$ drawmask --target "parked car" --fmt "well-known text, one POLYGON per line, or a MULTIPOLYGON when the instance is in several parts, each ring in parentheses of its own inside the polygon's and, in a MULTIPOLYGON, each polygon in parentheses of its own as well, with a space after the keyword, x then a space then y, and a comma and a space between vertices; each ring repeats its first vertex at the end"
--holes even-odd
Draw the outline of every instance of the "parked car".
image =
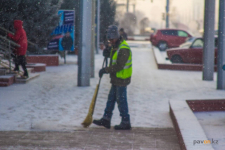
POLYGON ((183 30, 175 29, 162 29, 158 30, 153 34, 150 35, 150 40, 152 44, 153 45, 158 47, 161 51, 165 51, 168 48, 178 47, 183 43, 187 40, 185 39, 192 37, 192 35, 187 32, 183 30))
MULTIPOLYGON (((170 62, 177 63, 185 63, 198 64, 202 64, 203 62, 203 47, 204 43, 203 42, 203 38, 199 37, 194 37, 192 38, 191 38, 181 45, 180 46, 179 48, 174 48, 168 49, 166 50, 168 58, 172 61, 170 62)), ((215 37, 215 65, 217 61, 216 62, 217 53, 218 39, 219 38, 215 37)))

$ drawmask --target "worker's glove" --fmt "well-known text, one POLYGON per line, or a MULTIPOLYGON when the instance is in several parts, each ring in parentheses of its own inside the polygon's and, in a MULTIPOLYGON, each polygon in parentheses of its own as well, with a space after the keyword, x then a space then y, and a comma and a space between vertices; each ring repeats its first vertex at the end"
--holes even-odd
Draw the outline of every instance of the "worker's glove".
POLYGON ((102 78, 103 74, 106 74, 107 73, 105 69, 106 68, 101 68, 103 69, 100 69, 99 73, 99 77, 102 78))
POLYGON ((109 58, 110 57, 111 47, 107 46, 106 47, 103 51, 103 56, 107 58, 109 58))

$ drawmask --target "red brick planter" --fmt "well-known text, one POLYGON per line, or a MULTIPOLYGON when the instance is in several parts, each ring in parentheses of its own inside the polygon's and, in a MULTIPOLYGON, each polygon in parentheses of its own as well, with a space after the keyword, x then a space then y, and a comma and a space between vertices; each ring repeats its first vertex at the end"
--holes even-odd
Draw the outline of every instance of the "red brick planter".
MULTIPOLYGON (((202 71, 202 67, 204 67, 200 64, 161 64, 157 63, 158 69, 163 69, 174 70, 189 71, 202 71)), ((217 71, 217 66, 215 66, 214 69, 214 71, 217 71)))
POLYGON ((187 100, 187 102, 189 106, 193 112, 208 111, 225 111, 225 100, 223 99, 221 100, 187 100))
MULTIPOLYGON (((157 65, 158 69, 176 70, 185 71, 202 71, 203 69, 203 65, 201 64, 188 64, 182 63, 184 64, 175 63, 175 64, 173 63, 169 64, 162 61, 163 60, 158 57, 160 57, 154 49, 152 49, 154 54, 155 61, 157 65)), ((214 69, 215 73, 217 71, 217 67, 215 64, 214 69)))
POLYGON ((58 57, 60 56, 57 55, 30 55, 26 57, 27 61, 27 63, 42 63, 47 65, 45 66, 57 66, 59 65, 59 61, 58 57))
POLYGON ((0 76, 0 87, 4 87, 12 85, 15 81, 15 75, 6 75, 4 76, 0 76))
POLYGON ((41 72, 46 71, 46 64, 36 63, 37 64, 32 63, 31 64, 27 64, 26 67, 29 68, 33 68, 33 72, 41 72))

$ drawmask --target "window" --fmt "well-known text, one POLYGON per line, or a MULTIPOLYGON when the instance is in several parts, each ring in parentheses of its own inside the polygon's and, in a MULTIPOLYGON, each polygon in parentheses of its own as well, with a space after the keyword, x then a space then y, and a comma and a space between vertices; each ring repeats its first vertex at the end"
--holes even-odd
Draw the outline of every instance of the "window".
POLYGON ((202 48, 203 46, 203 40, 202 39, 199 39, 195 40, 192 46, 194 48, 202 48))
POLYGON ((177 36, 177 31, 175 30, 162 30, 161 33, 165 35, 176 36, 177 36))
POLYGON ((178 47, 183 48, 189 48, 190 47, 192 43, 191 42, 187 42, 182 44, 178 47))
POLYGON ((183 37, 188 37, 188 34, 186 32, 182 31, 178 31, 178 36, 183 37))

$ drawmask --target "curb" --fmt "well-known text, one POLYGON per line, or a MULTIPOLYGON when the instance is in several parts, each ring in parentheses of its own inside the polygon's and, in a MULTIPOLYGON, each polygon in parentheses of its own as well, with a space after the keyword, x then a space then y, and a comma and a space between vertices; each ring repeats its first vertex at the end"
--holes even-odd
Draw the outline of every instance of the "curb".
POLYGON ((195 145, 193 144, 193 140, 207 140, 207 138, 203 129, 195 116, 193 112, 206 111, 225 111, 225 99, 219 99, 221 100, 215 99, 216 100, 209 99, 211 100, 196 100, 176 101, 169 101, 170 112, 170 116, 172 120, 178 139, 180 146, 181 150, 197 150, 201 149, 208 150, 212 150, 214 149, 211 144, 195 145))
MULTIPOLYGON (((173 70, 188 71, 202 71, 203 69, 203 65, 201 64, 177 64, 179 63, 174 64, 170 63, 172 64, 165 63, 162 58, 159 58, 161 57, 157 55, 159 54, 157 54, 159 50, 155 48, 152 45, 152 50, 154 55, 155 61, 157 65, 158 69, 164 69, 173 70)), ((215 64, 214 69, 215 73, 217 71, 217 67, 215 64)))

